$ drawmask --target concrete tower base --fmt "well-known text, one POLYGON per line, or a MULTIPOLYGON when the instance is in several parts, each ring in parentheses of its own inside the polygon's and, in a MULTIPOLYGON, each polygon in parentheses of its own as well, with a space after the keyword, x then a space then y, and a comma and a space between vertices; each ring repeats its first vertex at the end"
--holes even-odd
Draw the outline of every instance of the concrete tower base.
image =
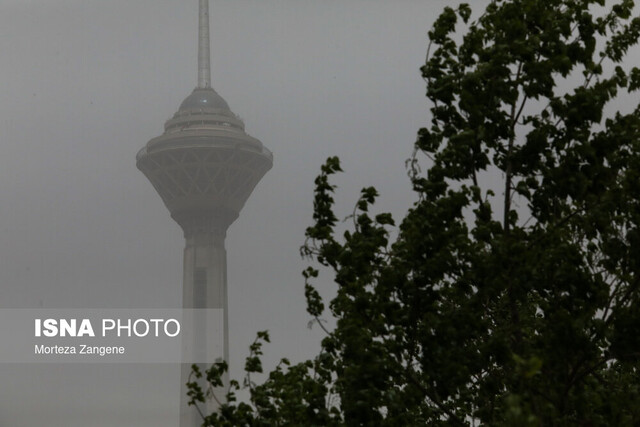
MULTIPOLYGON (((223 332, 223 342, 207 331, 207 325, 210 319, 196 317, 207 315, 205 311, 195 314, 196 318, 191 320, 194 326, 195 340, 184 344, 191 346, 193 354, 198 358, 197 362, 208 362, 198 364, 203 374, 215 360, 211 360, 210 349, 215 348, 219 358, 223 357, 228 362, 228 336, 227 295, 225 233, 219 230, 205 231, 186 233, 186 245, 184 251, 183 290, 183 305, 185 309, 211 309, 222 310, 223 332), (220 353, 220 343, 223 347, 220 353)), ((188 406, 187 389, 185 385, 189 380, 191 372, 191 364, 183 364, 181 368, 181 394, 180 427, 198 427, 202 425, 202 417, 194 406, 188 406)), ((217 410, 216 400, 211 398, 199 408, 205 416, 217 410)), ((218 400, 222 401, 226 392, 225 387, 213 390, 218 400)), ((206 393, 207 387, 205 382, 201 380, 200 385, 206 393)), ((228 374, 222 379, 225 385, 229 383, 228 374)))

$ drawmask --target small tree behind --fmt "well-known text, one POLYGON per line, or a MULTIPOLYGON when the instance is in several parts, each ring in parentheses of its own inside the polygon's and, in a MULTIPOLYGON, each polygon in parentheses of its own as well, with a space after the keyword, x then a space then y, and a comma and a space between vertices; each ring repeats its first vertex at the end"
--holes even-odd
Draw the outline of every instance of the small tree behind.
MULTIPOLYGON (((236 403, 234 391, 241 385, 233 382, 222 410, 205 418, 205 425, 462 425, 481 423, 499 425, 639 425, 640 416, 640 109, 607 113, 621 94, 634 93, 640 86, 640 70, 622 67, 625 56, 640 36, 640 19, 632 16, 634 1, 623 0, 610 4, 594 0, 517 0, 492 2, 473 23, 468 5, 445 9, 429 33, 429 52, 422 72, 432 106, 430 126, 420 129, 409 171, 417 200, 401 223, 395 241, 389 241, 394 222, 389 214, 370 214, 378 192, 372 188, 364 189, 355 209, 352 229, 337 237, 330 176, 341 170, 338 158, 329 158, 316 182, 313 226, 307 229, 303 254, 334 271, 337 289, 328 309, 337 322, 322 343, 322 351, 316 359, 292 366, 284 359, 261 386, 251 383, 250 373, 261 372, 261 341, 269 338, 261 332, 246 363, 251 403, 236 403), (454 38, 458 25, 467 27, 461 42, 454 38), (425 156, 426 172, 419 170, 425 156)), ((304 272, 308 310, 317 320, 326 314, 326 307, 311 283, 319 271, 311 267, 304 272)), ((207 375, 215 384, 226 365, 215 365, 207 375)), ((194 404, 204 397, 194 392, 194 404)))

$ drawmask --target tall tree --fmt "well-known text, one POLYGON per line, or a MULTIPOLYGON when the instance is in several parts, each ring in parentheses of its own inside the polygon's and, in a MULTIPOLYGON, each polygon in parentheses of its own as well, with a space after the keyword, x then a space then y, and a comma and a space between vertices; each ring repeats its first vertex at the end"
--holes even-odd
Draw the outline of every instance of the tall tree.
MULTIPOLYGON (((475 21, 468 5, 444 9, 429 33, 429 50, 422 71, 431 105, 431 124, 419 131, 408 173, 417 199, 397 229, 397 238, 389 240, 395 223, 389 214, 370 214, 378 193, 372 188, 364 189, 354 212, 352 229, 337 236, 331 175, 341 170, 338 158, 329 158, 316 182, 313 225, 307 229, 303 254, 335 272, 336 294, 327 308, 337 323, 324 340, 318 358, 291 366, 285 359, 260 386, 252 383, 250 373, 261 372, 261 344, 269 335, 260 333, 246 364, 250 403, 236 403, 235 394, 241 384, 234 382, 220 411, 205 418, 205 425, 502 425, 640 425, 640 107, 617 111, 640 86, 640 70, 623 66, 625 58, 640 36, 640 19, 633 16, 634 1, 574 0, 494 0, 475 21)), ((304 273, 309 314, 319 320, 328 313, 312 282, 319 272, 310 266, 304 273)), ((216 386, 226 364, 215 365, 207 375, 216 386)), ((203 401, 205 393, 192 384, 193 403, 203 401)))

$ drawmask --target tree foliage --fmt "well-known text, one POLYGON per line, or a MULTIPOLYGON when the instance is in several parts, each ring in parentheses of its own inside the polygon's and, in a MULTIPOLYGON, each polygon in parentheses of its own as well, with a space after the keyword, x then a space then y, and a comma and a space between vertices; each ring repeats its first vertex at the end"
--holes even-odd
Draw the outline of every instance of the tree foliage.
MULTIPOLYGON (((640 70, 625 67, 625 58, 640 36, 640 19, 633 16, 634 1, 572 0, 495 0, 473 21, 470 6, 446 7, 429 32, 429 50, 422 71, 431 105, 431 124, 419 130, 408 172, 417 200, 396 229, 391 214, 371 214, 378 192, 373 188, 362 189, 349 230, 339 237, 330 177, 341 170, 338 158, 329 158, 316 181, 313 225, 307 229, 303 254, 333 272, 337 289, 327 308, 312 283, 319 270, 310 266, 304 273, 309 314, 318 320, 329 315, 336 319, 336 327, 326 333, 318 358, 293 365, 285 360, 258 386, 249 375, 262 371, 259 355, 268 335, 261 332, 246 365, 250 402, 237 404, 235 395, 242 386, 233 381, 221 410, 205 418, 205 425, 536 425, 640 425, 640 109, 635 105, 622 112, 616 109, 640 88, 640 70)), ((227 367, 221 363, 208 372, 213 383, 227 367)), ((195 392, 194 405, 205 398, 195 392)))

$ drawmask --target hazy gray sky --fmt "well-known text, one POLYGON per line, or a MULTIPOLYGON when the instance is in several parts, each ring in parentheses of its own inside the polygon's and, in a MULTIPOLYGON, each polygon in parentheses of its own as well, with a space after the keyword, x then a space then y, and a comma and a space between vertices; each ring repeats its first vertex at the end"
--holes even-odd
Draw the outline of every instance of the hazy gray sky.
MULTIPOLYGON (((0 0, 0 307, 105 308, 180 307, 183 237, 153 188, 135 166, 135 153, 150 139, 162 133, 163 124, 196 85, 197 0, 0 0)), ((257 330, 270 329, 273 343, 265 348, 269 365, 285 355, 294 360, 315 355, 321 332, 307 329, 301 270, 306 266, 298 251, 311 220, 313 180, 326 156, 340 155, 346 173, 337 178, 339 215, 348 216, 361 186, 375 185, 381 193, 379 208, 399 217, 413 200, 403 164, 411 152, 417 129, 427 123, 428 109, 419 70, 426 51, 428 27, 447 1, 270 1, 211 0, 211 21, 213 86, 245 121, 247 130, 274 153, 274 165, 255 190, 227 236, 231 371, 236 377, 257 330)), ((177 426, 178 368, 154 365, 0 365, 0 427, 32 427, 44 422, 53 427, 177 426)), ((323 294, 330 295, 334 287, 328 274, 318 283, 323 294)))

